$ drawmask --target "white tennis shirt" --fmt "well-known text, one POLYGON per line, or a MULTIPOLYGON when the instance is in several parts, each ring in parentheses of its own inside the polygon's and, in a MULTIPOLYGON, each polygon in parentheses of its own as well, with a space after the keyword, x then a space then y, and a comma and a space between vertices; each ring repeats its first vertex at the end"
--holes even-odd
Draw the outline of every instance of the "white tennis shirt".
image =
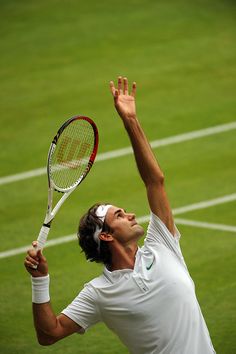
POLYGON ((90 281, 68 307, 61 312, 81 326, 84 330, 101 321, 105 323, 107 327, 117 334, 122 342, 126 345, 131 353, 136 354, 209 354, 215 353, 209 334, 196 297, 194 284, 189 274, 180 249, 179 242, 180 235, 177 229, 174 238, 163 223, 158 217, 151 213, 151 218, 143 247, 137 250, 134 270, 127 269, 110 272, 105 268, 101 276, 90 281))

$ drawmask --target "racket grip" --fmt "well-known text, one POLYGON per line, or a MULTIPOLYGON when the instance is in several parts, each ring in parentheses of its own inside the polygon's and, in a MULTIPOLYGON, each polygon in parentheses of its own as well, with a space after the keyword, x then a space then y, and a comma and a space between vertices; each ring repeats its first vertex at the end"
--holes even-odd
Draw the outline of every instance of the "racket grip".
POLYGON ((49 227, 44 225, 43 225, 40 230, 37 240, 37 249, 43 249, 44 246, 46 242, 47 238, 50 228, 50 225, 49 227))

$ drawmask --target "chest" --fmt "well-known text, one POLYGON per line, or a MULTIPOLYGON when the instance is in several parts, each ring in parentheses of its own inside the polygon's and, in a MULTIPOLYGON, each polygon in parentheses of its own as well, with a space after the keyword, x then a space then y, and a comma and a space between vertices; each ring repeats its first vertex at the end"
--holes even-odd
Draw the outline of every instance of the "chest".
POLYGON ((123 275, 120 280, 114 283, 111 280, 109 286, 99 289, 98 294, 98 302, 100 310, 105 320, 111 318, 114 324, 115 319, 124 323, 125 318, 133 320, 149 320, 152 316, 156 316, 164 310, 169 304, 178 306, 179 302, 188 300, 195 297, 194 284, 186 268, 176 257, 168 251, 156 250, 156 252, 146 252, 146 254, 141 254, 136 263, 134 271, 123 275))

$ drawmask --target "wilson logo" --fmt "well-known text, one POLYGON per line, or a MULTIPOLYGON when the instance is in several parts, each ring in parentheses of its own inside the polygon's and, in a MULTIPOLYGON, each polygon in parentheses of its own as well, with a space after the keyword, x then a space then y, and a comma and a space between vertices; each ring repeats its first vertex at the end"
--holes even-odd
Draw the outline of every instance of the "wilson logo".
POLYGON ((89 158, 89 152, 91 145, 85 142, 81 143, 79 140, 70 138, 70 137, 65 136, 67 137, 64 137, 59 148, 57 155, 57 162, 60 164, 65 166, 69 168, 76 168, 80 165, 83 160, 83 158, 89 158))

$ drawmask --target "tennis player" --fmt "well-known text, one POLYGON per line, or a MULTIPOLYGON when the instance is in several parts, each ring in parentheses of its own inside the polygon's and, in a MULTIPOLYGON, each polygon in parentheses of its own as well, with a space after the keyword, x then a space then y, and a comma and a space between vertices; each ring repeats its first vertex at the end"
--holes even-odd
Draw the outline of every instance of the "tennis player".
POLYGON ((46 258, 42 255, 41 251, 29 250, 25 260, 25 267, 32 276, 32 295, 34 323, 39 343, 43 345, 49 345, 75 332, 83 334, 92 326, 102 321, 114 332, 133 354, 206 354, 215 353, 195 292, 195 288, 182 255, 179 243, 180 235, 175 225, 165 189, 164 176, 158 164, 137 118, 135 100, 136 85, 134 82, 129 94, 128 79, 119 77, 117 88, 112 81, 109 87, 113 96, 116 109, 124 124, 132 145, 138 169, 145 186, 150 210, 150 221, 143 247, 138 248, 138 241, 144 235, 144 230, 137 222, 134 214, 127 212, 121 207, 110 204, 96 204, 81 218, 78 235, 80 244, 88 260, 104 263, 104 269, 102 274, 88 283, 73 301, 56 317, 50 305, 48 267, 46 258), (37 264, 37 269, 32 268, 37 264))

